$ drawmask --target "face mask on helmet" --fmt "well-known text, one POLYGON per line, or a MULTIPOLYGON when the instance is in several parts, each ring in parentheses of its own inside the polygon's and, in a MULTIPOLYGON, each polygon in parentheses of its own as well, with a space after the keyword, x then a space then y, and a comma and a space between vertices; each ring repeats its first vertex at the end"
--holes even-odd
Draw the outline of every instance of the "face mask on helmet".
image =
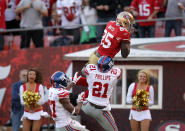
POLYGON ((60 71, 58 71, 56 72, 51 76, 50 81, 53 87, 56 88, 64 88, 68 87, 69 83, 70 85, 70 79, 65 75, 66 74, 60 71))
POLYGON ((111 70, 114 64, 114 63, 111 57, 107 56, 101 56, 98 61, 97 66, 98 66, 98 70, 104 73, 105 73, 111 70))
POLYGON ((125 11, 123 12, 122 12, 117 15, 117 19, 116 20, 117 24, 118 24, 123 27, 127 28, 129 31, 131 29, 133 24, 134 24, 134 18, 131 13, 125 11))

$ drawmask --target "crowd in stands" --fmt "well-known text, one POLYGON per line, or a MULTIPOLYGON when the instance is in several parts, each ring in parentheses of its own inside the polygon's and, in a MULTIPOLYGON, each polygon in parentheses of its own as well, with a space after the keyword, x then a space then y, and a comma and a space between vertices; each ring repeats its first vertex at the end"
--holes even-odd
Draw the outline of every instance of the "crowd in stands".
MULTIPOLYGON (((20 35, 21 39, 20 48, 29 48, 31 39, 33 40, 35 47, 43 47, 44 43, 43 38, 45 34, 50 35, 57 35, 61 36, 58 42, 52 43, 55 47, 57 44, 64 45, 92 43, 100 42, 105 28, 105 24, 101 24, 95 25, 98 23, 105 22, 105 23, 111 20, 116 20, 116 14, 122 11, 127 11, 132 13, 137 20, 146 20, 143 22, 136 22, 135 26, 135 31, 132 36, 141 38, 148 37, 155 37, 155 28, 156 22, 151 20, 157 18, 166 18, 185 17, 182 12, 185 12, 185 0, 100 0, 34 0, 0 0, 0 50, 4 50, 4 36, 6 35, 8 39, 14 39, 14 35, 20 35), (25 29, 29 29, 24 31, 12 32, 5 32, 5 30, 12 29, 17 29, 15 28, 25 29), (43 30, 42 28, 47 26, 52 27, 61 27, 59 28, 48 28, 43 30), (84 27, 79 25, 84 24, 84 27)), ((165 20, 165 29, 164 36, 168 38, 171 34, 173 28, 176 36, 181 36, 182 34, 183 19, 175 19, 171 20, 165 20)))

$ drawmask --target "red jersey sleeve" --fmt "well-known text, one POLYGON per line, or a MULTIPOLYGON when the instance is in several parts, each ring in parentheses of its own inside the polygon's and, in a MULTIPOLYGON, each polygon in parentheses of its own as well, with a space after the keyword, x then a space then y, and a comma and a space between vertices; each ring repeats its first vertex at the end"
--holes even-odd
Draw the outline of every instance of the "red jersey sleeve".
POLYGON ((121 39, 121 41, 126 41, 130 42, 131 33, 130 35, 130 33, 126 28, 120 27, 120 30, 119 35, 121 39))
POLYGON ((85 93, 85 98, 87 98, 89 94, 89 90, 86 90, 85 93))
POLYGON ((76 85, 86 87, 88 87, 88 84, 85 77, 81 77, 77 83, 76 84, 76 85))

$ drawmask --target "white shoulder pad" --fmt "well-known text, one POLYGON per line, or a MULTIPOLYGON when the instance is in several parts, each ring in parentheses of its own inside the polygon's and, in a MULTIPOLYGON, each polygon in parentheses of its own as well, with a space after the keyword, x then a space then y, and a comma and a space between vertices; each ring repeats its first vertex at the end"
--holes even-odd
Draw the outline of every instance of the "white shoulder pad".
POLYGON ((117 68, 112 68, 114 69, 111 69, 110 73, 115 76, 119 79, 119 78, 122 74, 122 73, 121 69, 117 68))
POLYGON ((97 66, 93 64, 88 64, 85 69, 85 74, 88 75, 90 74, 88 73, 92 73, 90 72, 97 70, 97 66))

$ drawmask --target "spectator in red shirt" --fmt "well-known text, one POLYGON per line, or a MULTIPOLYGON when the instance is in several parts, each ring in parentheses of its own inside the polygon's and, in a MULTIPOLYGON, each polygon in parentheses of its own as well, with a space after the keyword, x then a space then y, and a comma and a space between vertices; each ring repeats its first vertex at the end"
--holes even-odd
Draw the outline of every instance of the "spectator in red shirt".
POLYGON ((3 30, 6 28, 5 17, 5 10, 7 6, 6 5, 6 0, 0 0, 0 22, 1 20, 0 25, 0 51, 4 49, 4 37, 2 33, 1 34, 1 30, 3 30))
POLYGON ((147 36, 150 37, 154 37, 155 35, 155 23, 154 21, 150 21, 155 17, 158 12, 160 8, 159 5, 158 0, 133 0, 131 4, 130 8, 133 14, 135 15, 137 20, 147 20, 145 21, 150 20, 147 22, 138 22, 139 26, 138 31, 140 39, 141 38, 143 38, 147 36))

